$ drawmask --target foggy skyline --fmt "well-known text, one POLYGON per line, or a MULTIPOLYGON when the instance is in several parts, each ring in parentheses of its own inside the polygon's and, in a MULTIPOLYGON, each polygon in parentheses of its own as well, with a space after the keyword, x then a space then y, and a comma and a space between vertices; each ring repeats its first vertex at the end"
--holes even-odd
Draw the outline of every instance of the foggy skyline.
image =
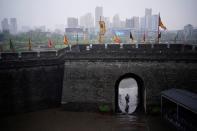
POLYGON ((160 12, 162 20, 169 30, 177 29, 181 29, 187 24, 191 24, 195 27, 197 27, 197 18, 195 14, 197 11, 196 4, 197 6, 197 0, 136 0, 80 0, 82 1, 76 0, 18 0, 0 0, 0 22, 4 18, 9 18, 16 17, 19 29, 23 26, 28 26, 32 27, 45 25, 47 28, 54 29, 56 25, 66 25, 67 17, 76 17, 78 18, 83 15, 89 12, 94 16, 95 14, 95 10, 96 6, 103 6, 103 13, 105 17, 110 17, 111 21, 114 15, 119 13, 121 20, 135 16, 143 17, 145 14, 145 8, 152 8, 152 14, 157 14, 160 12))

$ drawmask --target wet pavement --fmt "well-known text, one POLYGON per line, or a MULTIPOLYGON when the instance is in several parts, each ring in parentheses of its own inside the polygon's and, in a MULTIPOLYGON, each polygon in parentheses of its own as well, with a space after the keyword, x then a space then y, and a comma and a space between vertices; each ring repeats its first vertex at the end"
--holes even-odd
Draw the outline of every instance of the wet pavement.
POLYGON ((51 109, 34 112, 19 114, 0 118, 0 131, 174 131, 174 128, 169 125, 165 122, 160 119, 160 116, 156 116, 136 115, 117 115, 89 112, 71 112, 65 111, 60 108, 55 108, 57 109, 51 109))

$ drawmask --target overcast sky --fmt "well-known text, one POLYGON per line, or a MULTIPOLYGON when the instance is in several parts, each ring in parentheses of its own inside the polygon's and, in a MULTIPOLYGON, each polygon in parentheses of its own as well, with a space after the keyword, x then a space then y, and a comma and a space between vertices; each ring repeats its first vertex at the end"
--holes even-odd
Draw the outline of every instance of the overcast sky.
POLYGON ((197 27, 197 18, 196 14, 197 10, 197 0, 0 0, 0 22, 4 18, 16 17, 18 22, 19 28, 23 25, 27 25, 32 27, 35 26, 46 25, 47 28, 53 28, 57 25, 64 24, 65 26, 67 17, 78 17, 86 13, 90 12, 94 15, 96 5, 97 6, 103 6, 104 16, 112 18, 114 14, 118 14, 123 21, 125 18, 129 18, 133 16, 144 16, 145 12, 145 8, 152 8, 153 14, 157 14, 160 12, 163 23, 167 26, 168 29, 182 29, 184 25, 189 24, 189 23, 197 27))

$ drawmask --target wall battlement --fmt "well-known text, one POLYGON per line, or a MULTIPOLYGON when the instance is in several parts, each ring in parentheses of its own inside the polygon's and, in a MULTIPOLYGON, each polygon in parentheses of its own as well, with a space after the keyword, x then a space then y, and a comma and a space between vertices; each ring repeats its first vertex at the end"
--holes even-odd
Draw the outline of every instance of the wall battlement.
POLYGON ((136 51, 140 52, 147 51, 165 51, 187 52, 193 52, 197 51, 197 45, 192 45, 174 44, 91 44, 89 45, 74 45, 71 49, 72 52, 86 52, 90 51, 95 52, 115 52, 115 51, 119 52, 126 51, 126 52, 131 51, 136 51))
POLYGON ((25 60, 46 59, 50 59, 57 58, 64 55, 67 56, 64 58, 79 58, 83 57, 90 58, 96 57, 94 58, 102 58, 107 57, 107 58, 111 57, 130 58, 134 58, 144 56, 149 58, 152 57, 150 56, 155 57, 154 55, 161 56, 161 54, 163 59, 165 55, 166 56, 176 56, 174 57, 181 56, 179 57, 186 56, 191 56, 192 53, 196 55, 197 49, 197 45, 193 45, 173 44, 107 44, 93 44, 88 45, 74 45, 71 47, 64 48, 59 50, 47 51, 36 52, 34 51, 26 52, 14 53, 8 52, 10 53, 0 53, 0 60, 5 61, 14 61, 25 60))

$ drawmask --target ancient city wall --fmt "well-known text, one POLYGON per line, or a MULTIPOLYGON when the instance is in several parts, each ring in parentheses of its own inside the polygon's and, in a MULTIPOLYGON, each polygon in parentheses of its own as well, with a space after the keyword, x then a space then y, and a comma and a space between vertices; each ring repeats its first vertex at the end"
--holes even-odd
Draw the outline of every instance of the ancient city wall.
POLYGON ((86 108, 93 109, 98 109, 98 105, 107 104, 115 112, 115 90, 117 81, 125 74, 134 74, 142 80, 141 87, 144 91, 143 96, 145 108, 148 109, 149 105, 159 104, 160 94, 161 91, 169 88, 182 88, 196 92, 197 79, 197 50, 195 45, 169 45, 165 44, 157 45, 150 45, 140 44, 138 45, 77 45, 59 50, 55 51, 51 51, 37 52, 33 51, 29 52, 11 53, 0 53, 0 86, 1 90, 0 95, 0 115, 21 112, 32 111, 52 107, 60 106, 61 102, 66 105, 65 108, 72 110, 82 110, 86 108))

